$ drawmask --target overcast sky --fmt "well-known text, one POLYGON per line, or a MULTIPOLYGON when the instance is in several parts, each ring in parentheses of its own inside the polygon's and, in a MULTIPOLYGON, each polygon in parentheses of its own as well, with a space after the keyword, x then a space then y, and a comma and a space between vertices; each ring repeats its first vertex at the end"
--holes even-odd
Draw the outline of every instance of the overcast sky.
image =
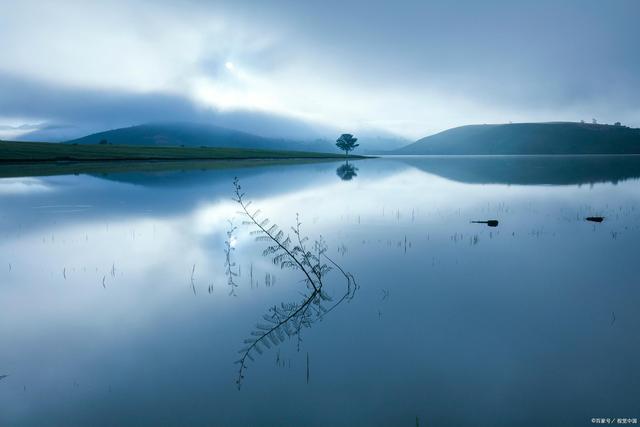
POLYGON ((640 0, 588 1, 402 1, 230 1, 66 1, 0 0, 0 127, 45 123, 101 129, 159 120, 208 120, 215 117, 231 117, 233 126, 249 131, 298 137, 306 132, 314 136, 330 129, 390 133, 416 138, 462 124, 586 119, 640 126, 640 0))

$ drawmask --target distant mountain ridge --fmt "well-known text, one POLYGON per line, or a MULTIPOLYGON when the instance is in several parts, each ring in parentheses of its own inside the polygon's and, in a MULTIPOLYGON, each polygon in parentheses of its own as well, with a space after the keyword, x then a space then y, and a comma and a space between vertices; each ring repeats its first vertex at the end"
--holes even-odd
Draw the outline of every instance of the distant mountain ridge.
POLYGON ((336 152, 335 147, 323 141, 307 142, 265 137, 204 123, 177 122, 175 123, 153 123, 99 132, 80 138, 68 141, 69 143, 82 144, 94 144, 105 143, 117 145, 209 147, 249 148, 258 149, 287 150, 323 152, 336 152))
POLYGON ((572 154, 640 154, 640 129, 617 125, 607 125, 565 122, 551 122, 547 123, 528 123, 473 125, 457 127, 421 139, 409 145, 393 151, 389 154, 456 155, 527 155, 572 154))

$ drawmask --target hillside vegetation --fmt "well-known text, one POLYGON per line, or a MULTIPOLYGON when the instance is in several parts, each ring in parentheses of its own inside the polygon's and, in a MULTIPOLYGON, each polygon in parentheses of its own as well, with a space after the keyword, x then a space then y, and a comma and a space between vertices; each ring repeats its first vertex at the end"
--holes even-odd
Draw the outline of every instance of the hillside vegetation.
POLYGON ((167 146, 202 147, 226 147, 260 149, 329 152, 336 152, 335 146, 324 141, 311 142, 307 141, 297 141, 279 138, 268 138, 248 133, 204 123, 180 122, 178 123, 164 123, 146 124, 110 130, 93 134, 66 142, 81 144, 97 144, 101 142, 116 145, 167 146))
POLYGON ((394 154, 453 155, 531 155, 554 154, 640 154, 640 129, 617 125, 603 125, 567 122, 555 122, 553 123, 529 123, 486 125, 471 125, 454 128, 419 140, 412 144, 392 152, 394 154))
POLYGON ((98 144, 79 144, 0 141, 0 163, 21 162, 81 161, 120 161, 143 160, 170 160, 213 159, 229 160, 240 159, 269 159, 342 158, 343 155, 311 152, 234 148, 200 147, 181 147, 169 146, 165 147, 98 144))

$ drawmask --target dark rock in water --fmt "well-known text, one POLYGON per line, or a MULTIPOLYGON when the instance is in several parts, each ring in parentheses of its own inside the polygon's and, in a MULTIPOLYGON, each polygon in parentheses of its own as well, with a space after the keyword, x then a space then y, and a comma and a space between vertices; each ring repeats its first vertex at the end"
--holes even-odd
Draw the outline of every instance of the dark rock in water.
POLYGON ((602 221, 603 223, 604 217, 596 216, 595 216, 585 217, 586 221, 601 223, 602 221))
POLYGON ((497 227, 499 223, 499 221, 497 220, 486 220, 484 221, 471 221, 471 223, 474 223, 487 224, 487 226, 492 227, 497 227))

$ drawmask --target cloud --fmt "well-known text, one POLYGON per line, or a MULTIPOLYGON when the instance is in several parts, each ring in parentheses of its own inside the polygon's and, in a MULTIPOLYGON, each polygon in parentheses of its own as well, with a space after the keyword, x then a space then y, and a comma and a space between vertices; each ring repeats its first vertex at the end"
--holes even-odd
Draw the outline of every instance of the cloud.
POLYGON ((154 92, 142 94, 128 91, 75 88, 29 80, 0 73, 0 111, 10 117, 31 117, 36 121, 45 123, 38 125, 6 126, 0 127, 0 136, 9 139, 11 135, 20 135, 21 139, 60 141, 74 138, 106 129, 131 126, 143 123, 166 121, 189 121, 206 122, 220 126, 239 129, 269 137, 283 137, 295 139, 310 139, 335 134, 335 130, 326 127, 316 126, 287 117, 262 111, 236 110, 226 111, 198 104, 184 96, 154 92))
MULTIPOLYGON (((95 104, 91 114, 111 116, 119 114, 106 109, 129 96, 136 114, 127 117, 159 116, 173 112, 199 115, 201 110, 266 112, 319 126, 329 126, 345 130, 380 129, 415 137, 456 125, 488 122, 597 119, 604 122, 620 121, 639 126, 637 100, 640 96, 640 57, 634 54, 640 31, 633 18, 640 14, 640 3, 632 0, 551 2, 469 1, 446 2, 400 1, 394 3, 362 1, 291 2, 287 0, 199 2, 144 1, 99 3, 66 1, 50 2, 27 0, 9 5, 10 12, 0 16, 0 72, 40 84, 102 95, 104 111, 95 104), (177 103, 175 108, 168 105, 173 98, 177 103), (152 112, 143 113, 146 104, 152 112)), ((26 117, 39 117, 35 108, 19 108, 26 117)))

